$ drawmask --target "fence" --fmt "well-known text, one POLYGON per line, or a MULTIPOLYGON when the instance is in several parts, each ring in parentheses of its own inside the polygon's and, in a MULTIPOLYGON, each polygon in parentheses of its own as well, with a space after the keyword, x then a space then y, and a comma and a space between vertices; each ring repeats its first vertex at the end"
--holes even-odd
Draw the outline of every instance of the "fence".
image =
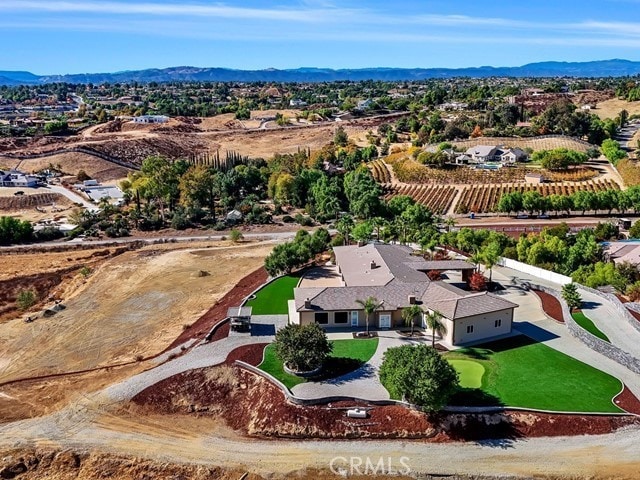
POLYGON ((561 285, 572 283, 572 278, 554 272, 530 265, 508 258, 502 257, 498 263, 498 265, 505 267, 540 278, 541 279, 561 285))

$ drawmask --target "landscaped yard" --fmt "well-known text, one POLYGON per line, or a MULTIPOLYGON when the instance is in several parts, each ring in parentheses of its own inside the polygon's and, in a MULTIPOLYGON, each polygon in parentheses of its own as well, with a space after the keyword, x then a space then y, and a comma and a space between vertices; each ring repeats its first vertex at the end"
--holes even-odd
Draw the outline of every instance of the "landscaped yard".
MULTIPOLYGON (((374 354, 378 345, 378 338, 371 339, 335 340, 331 342, 333 345, 333 351, 325 366, 324 373, 318 380, 333 378, 347 373, 359 367, 370 359, 374 354)), ((266 347, 263 361, 259 366, 260 369, 270 374, 279 380, 290 389, 296 385, 309 380, 289 374, 284 371, 282 363, 275 354, 275 346, 272 344, 266 347)))
POLYGON ((571 314, 573 318, 579 326, 586 330, 595 336, 607 342, 610 342, 607 336, 596 327, 592 320, 587 317, 581 312, 576 312, 571 314))
POLYGON ((618 379, 523 335, 508 339, 446 353, 445 358, 450 361, 459 373, 463 390, 452 399, 452 404, 463 405, 494 404, 558 411, 589 412, 622 412, 611 401, 621 390, 623 385, 618 379), (460 364, 460 360, 475 363, 484 368, 480 388, 472 388, 480 369, 466 363, 460 364))
POLYGON ((448 361, 458 373, 459 377, 460 386, 464 388, 481 388, 482 384, 482 378, 485 372, 485 368, 479 363, 475 361, 459 359, 452 359, 448 361))
POLYGON ((248 301, 246 305, 252 307, 252 315, 267 315, 288 314, 288 301, 294 298, 293 290, 297 285, 300 279, 299 276, 289 275, 281 277, 265 286, 256 293, 256 298, 248 301))

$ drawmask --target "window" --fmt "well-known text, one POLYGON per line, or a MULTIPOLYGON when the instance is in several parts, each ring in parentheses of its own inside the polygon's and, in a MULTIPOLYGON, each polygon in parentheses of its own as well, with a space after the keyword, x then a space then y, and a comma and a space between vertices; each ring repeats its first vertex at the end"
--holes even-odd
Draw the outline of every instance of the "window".
POLYGON ((334 323, 339 324, 344 324, 348 323, 348 312, 335 312, 334 317, 334 323))
POLYGON ((315 322, 318 324, 328 324, 328 313, 326 312, 318 312, 316 313, 315 314, 315 322))
POLYGON ((494 324, 495 328, 497 328, 501 326, 502 322, 502 320, 500 319, 496 319, 498 320, 495 320, 494 324))
POLYGON ((472 325, 470 325, 466 327, 466 333, 468 334, 473 333, 474 329, 474 326, 472 325))

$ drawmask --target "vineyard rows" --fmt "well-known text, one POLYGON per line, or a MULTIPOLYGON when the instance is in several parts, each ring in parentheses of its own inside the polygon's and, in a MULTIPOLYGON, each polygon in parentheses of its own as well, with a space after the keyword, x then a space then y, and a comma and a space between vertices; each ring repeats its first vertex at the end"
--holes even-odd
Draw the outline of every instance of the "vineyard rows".
POLYGON ((375 160, 369 164, 372 171, 372 174, 377 183, 391 183, 391 175, 387 166, 385 162, 381 160, 375 160))
POLYGON ((412 197, 416 202, 426 206, 433 212, 439 214, 444 214, 449 210, 455 197, 457 191, 456 187, 440 185, 435 186, 429 185, 388 185, 386 188, 385 200, 400 195, 404 195, 412 197))
POLYGON ((595 192, 608 189, 619 190, 619 185, 614 181, 608 179, 592 180, 575 184, 503 185, 498 184, 490 185, 477 185, 465 187, 456 206, 456 213, 464 213, 471 211, 478 213, 495 212, 496 205, 503 194, 518 191, 522 193, 530 191, 538 191, 541 195, 546 196, 555 194, 562 195, 570 195, 578 191, 584 190, 595 192))

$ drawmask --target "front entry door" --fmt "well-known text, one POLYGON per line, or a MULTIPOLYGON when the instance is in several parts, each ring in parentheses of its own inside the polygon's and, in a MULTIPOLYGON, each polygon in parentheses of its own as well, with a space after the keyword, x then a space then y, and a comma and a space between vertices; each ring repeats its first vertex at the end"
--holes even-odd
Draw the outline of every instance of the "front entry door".
POLYGON ((389 314, 380 314, 379 317, 379 328, 391 328, 391 315, 389 314))
POLYGON ((351 311, 351 327, 358 327, 359 325, 359 315, 357 311, 351 311))

